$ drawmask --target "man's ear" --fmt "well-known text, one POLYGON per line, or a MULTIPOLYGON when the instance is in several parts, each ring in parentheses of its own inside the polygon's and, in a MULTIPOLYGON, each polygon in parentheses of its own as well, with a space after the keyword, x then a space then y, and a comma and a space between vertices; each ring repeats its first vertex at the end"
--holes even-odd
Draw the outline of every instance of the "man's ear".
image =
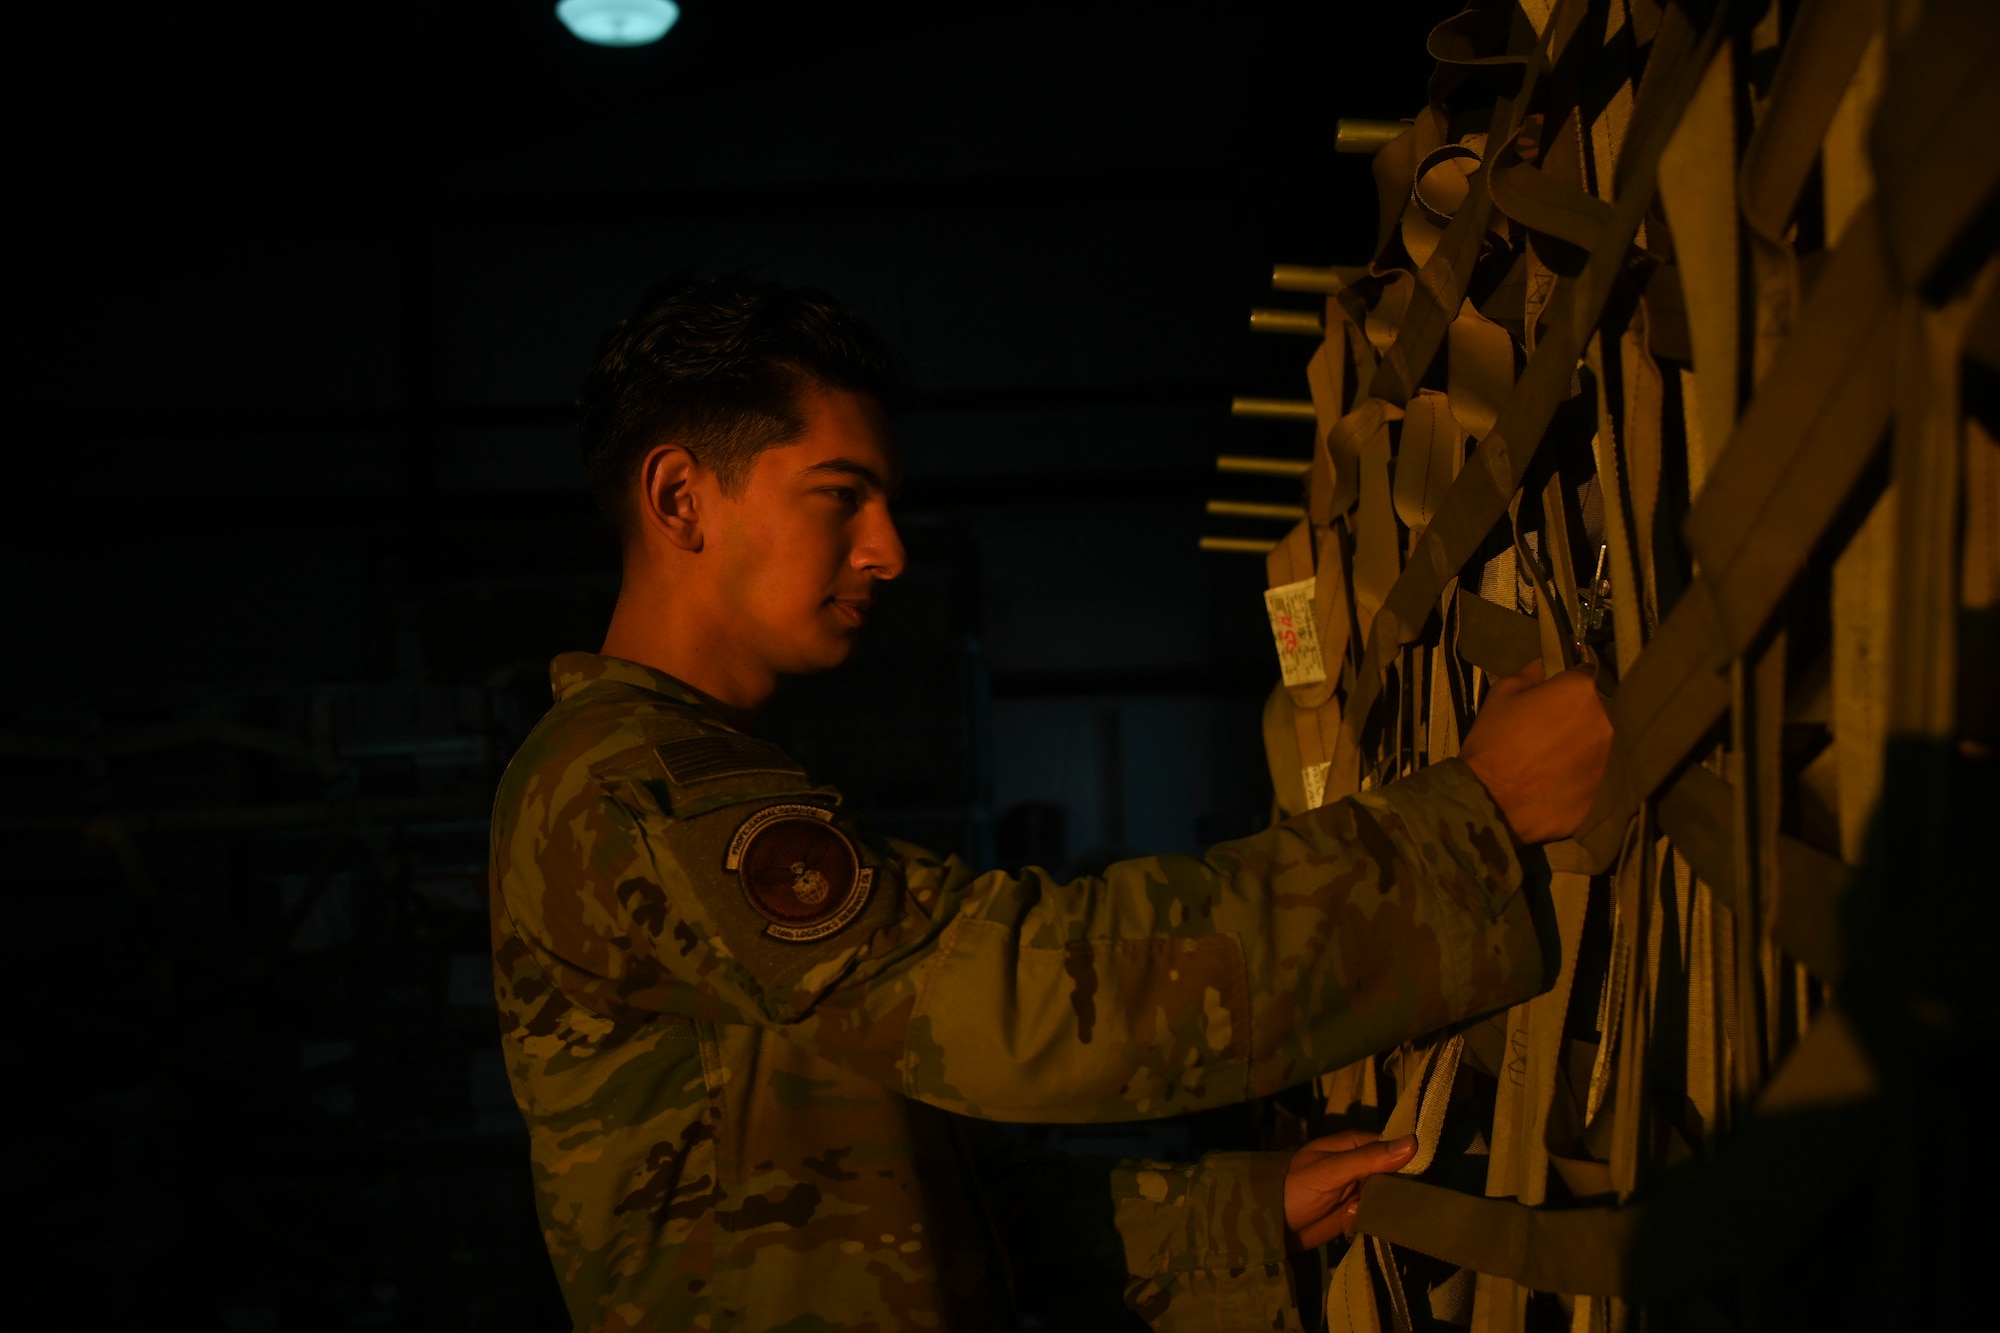
POLYGON ((701 471, 700 466, 686 449, 672 445, 660 445, 649 452, 642 462, 639 479, 638 505, 641 524, 683 550, 698 552, 702 549, 701 513, 694 483, 701 471))

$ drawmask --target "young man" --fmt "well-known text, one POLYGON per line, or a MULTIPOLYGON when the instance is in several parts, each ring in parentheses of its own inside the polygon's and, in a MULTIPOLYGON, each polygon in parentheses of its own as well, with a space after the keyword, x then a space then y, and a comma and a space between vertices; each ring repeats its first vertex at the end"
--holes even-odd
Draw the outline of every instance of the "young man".
MULTIPOLYGON (((965 1162, 961 1118, 1074 1122, 1167 1116, 1277 1091, 1414 1036, 1526 999, 1543 985, 1547 953, 1532 921, 1515 845, 1566 836, 1589 808, 1610 734, 1588 678, 1502 682, 1466 740, 1465 757, 1208 852, 1119 862, 1102 877, 1057 884, 1044 870, 985 874, 866 829, 788 756, 749 733, 782 677, 838 666, 850 653, 879 583, 897 577, 905 558, 888 508, 900 471, 882 407, 894 366, 876 335, 824 296, 727 280, 658 292, 610 336, 581 393, 584 460, 600 504, 623 540, 624 582, 602 654, 566 654, 552 665, 556 702, 512 763, 497 798, 492 845, 494 947, 503 1032, 551 1254, 578 1329, 977 1329, 1003 1323, 1005 1271, 965 1162)), ((1285 1250, 1321 1243, 1346 1226, 1361 1177, 1406 1162, 1410 1147, 1349 1136, 1287 1154, 1222 1154, 1185 1168, 1133 1163, 1098 1173, 1097 1235, 1116 1229, 1135 1309, 1233 1311, 1262 1328, 1290 1326, 1285 1250)), ((1081 1214, 1052 1197, 1044 1220, 1053 1233, 1081 1214)))

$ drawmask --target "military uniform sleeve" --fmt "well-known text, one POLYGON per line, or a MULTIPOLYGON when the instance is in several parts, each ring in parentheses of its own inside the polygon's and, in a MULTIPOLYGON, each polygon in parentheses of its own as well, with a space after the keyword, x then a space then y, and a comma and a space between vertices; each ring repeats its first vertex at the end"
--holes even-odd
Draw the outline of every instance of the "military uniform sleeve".
POLYGON ((1105 1328, 1135 1327, 1134 1316, 1157 1330, 1297 1330, 1303 1328, 1284 1244, 1283 1183, 1291 1152, 1213 1152, 1190 1164, 1070 1153, 1019 1140, 988 1126, 975 1149, 981 1187, 1009 1262, 1019 1313, 1058 1323, 1105 1328))
POLYGON ((1090 1121, 1161 1117, 1275 1091, 1408 1038, 1525 999, 1542 985, 1542 956, 1512 843, 1487 793, 1459 761, 1305 814, 1199 856, 1160 856, 1115 863, 1104 876, 1061 883, 1042 871, 976 874, 961 861, 867 833, 786 759, 759 760, 748 738, 729 738, 740 754, 702 759, 699 736, 630 750, 524 790, 520 813, 499 832, 503 904, 551 977, 579 1003, 612 1017, 657 1013, 769 1025, 824 1057, 946 1110, 985 1119, 1090 1121))
POLYGON ((1162 1333, 1203 1333, 1217 1329, 1301 1330, 1303 1326, 1284 1243, 1283 1183, 1290 1152, 1217 1152, 1194 1163, 1121 1162, 1111 1176, 1115 1223, 1124 1250, 1127 1306, 1162 1333))

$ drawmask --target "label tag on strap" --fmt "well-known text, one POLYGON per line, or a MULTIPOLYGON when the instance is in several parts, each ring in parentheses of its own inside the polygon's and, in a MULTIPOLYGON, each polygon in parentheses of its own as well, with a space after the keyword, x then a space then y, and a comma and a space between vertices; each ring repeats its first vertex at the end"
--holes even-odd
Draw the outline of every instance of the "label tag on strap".
POLYGON ((1264 596, 1281 668, 1283 683, 1288 687, 1320 683, 1327 679, 1314 616, 1314 579, 1308 578, 1268 589, 1264 596))

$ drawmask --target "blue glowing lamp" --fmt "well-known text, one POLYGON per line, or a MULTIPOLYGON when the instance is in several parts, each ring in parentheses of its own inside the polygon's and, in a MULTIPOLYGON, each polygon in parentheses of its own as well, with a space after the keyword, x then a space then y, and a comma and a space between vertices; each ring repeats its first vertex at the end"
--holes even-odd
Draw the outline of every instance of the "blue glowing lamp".
POLYGON ((641 46, 658 41, 673 27, 680 15, 679 6, 671 0, 562 0, 555 7, 557 18, 578 38, 590 44, 615 47, 641 46))

